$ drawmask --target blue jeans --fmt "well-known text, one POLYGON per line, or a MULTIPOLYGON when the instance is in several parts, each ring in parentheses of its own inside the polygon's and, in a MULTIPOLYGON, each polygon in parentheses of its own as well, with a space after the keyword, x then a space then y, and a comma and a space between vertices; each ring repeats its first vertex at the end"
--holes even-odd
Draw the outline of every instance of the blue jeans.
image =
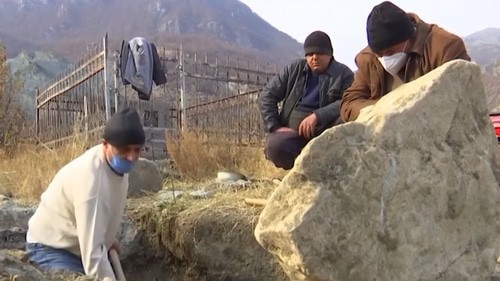
POLYGON ((81 258, 66 250, 53 248, 39 243, 27 243, 26 247, 26 251, 29 257, 30 261, 34 262, 39 268, 45 271, 67 271, 80 273, 85 274, 81 258))

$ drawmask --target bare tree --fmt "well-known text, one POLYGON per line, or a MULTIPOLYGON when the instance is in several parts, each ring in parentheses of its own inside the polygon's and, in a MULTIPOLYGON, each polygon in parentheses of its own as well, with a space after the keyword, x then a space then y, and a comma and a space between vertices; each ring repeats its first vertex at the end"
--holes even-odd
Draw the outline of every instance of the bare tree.
POLYGON ((21 136, 21 133, 26 129, 26 118, 25 114, 22 110, 20 101, 22 85, 21 79, 15 79, 10 73, 6 59, 5 48, 0 48, 0 148, 6 151, 12 151, 16 148, 21 136))

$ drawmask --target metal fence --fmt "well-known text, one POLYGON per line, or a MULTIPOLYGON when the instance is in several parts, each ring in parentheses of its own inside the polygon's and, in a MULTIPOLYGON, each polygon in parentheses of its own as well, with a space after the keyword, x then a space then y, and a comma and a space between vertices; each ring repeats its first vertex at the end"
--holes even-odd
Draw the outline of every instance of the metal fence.
POLYGON ((181 129, 189 129, 239 144, 251 145, 262 143, 264 131, 257 105, 257 99, 260 92, 273 76, 276 71, 277 65, 265 64, 254 61, 228 57, 221 60, 217 57, 200 56, 196 54, 188 54, 184 55, 182 49, 179 52, 180 83, 181 87, 179 92, 181 96, 181 129))
POLYGON ((38 139, 42 142, 47 143, 54 143, 61 142, 69 138, 78 130, 92 131, 97 129, 104 124, 106 117, 110 115, 109 96, 107 82, 107 36, 105 36, 100 44, 98 44, 92 49, 74 66, 58 76, 46 88, 41 91, 37 90, 36 101, 36 131, 38 139))
POLYGON ((45 143, 59 143, 71 137, 76 130, 91 132, 99 129, 115 109, 127 105, 136 107, 140 114, 147 134, 146 154, 153 158, 165 156, 165 136, 167 132, 179 133, 184 130, 196 131, 215 136, 243 145, 253 145, 262 143, 264 132, 256 101, 261 90, 276 72, 277 66, 228 56, 222 58, 215 56, 185 53, 181 45, 178 49, 158 48, 159 56, 168 80, 167 84, 155 87, 149 101, 139 100, 137 93, 129 85, 125 86, 121 83, 118 51, 108 58, 107 36, 88 53, 74 67, 58 77, 44 89, 36 94, 36 125, 38 139, 45 143))

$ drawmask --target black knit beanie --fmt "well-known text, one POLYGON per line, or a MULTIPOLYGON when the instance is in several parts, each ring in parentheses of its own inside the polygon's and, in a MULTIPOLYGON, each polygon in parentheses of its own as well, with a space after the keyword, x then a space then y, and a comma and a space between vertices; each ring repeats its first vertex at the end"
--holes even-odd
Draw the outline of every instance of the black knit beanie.
POLYGON ((325 54, 333 56, 333 49, 331 41, 329 36, 325 33, 321 31, 314 31, 305 39, 304 46, 304 51, 306 55, 314 53, 321 54, 325 54))
POLYGON ((108 121, 106 125, 104 130, 104 134, 103 138, 112 145, 116 147, 125 147, 129 145, 143 145, 145 142, 145 136, 142 124, 141 123, 139 115, 135 109, 131 107, 127 107, 115 113, 108 121))
POLYGON ((367 38, 369 47, 375 52, 379 52, 407 40, 413 36, 415 32, 415 28, 414 25, 407 14, 401 9, 389 1, 385 1, 373 8, 367 19, 367 38))

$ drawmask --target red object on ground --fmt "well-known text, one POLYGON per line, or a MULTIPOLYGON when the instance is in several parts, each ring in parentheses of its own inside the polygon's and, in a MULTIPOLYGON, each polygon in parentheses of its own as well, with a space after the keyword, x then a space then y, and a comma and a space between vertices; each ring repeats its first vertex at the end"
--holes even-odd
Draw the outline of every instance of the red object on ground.
POLYGON ((495 131, 497 138, 500 144, 500 113, 493 113, 491 114, 490 115, 490 120, 492 121, 495 131))

